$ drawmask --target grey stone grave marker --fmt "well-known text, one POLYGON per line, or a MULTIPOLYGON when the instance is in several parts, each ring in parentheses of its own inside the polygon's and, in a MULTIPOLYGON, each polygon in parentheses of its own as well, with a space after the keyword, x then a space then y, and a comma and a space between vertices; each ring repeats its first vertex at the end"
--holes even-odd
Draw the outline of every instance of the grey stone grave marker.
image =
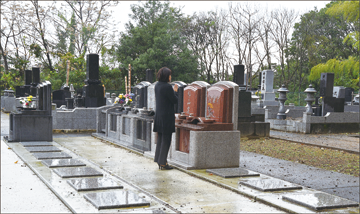
POLYGON ((81 179, 72 179, 67 181, 72 187, 78 191, 90 191, 95 190, 114 189, 121 189, 124 187, 123 186, 118 184, 118 183, 113 180, 109 178, 83 178, 81 179))
POLYGON ((101 209, 122 208, 128 207, 145 206, 149 206, 150 204, 149 202, 145 200, 141 197, 133 192, 121 190, 121 191, 108 192, 92 193, 85 194, 84 197, 99 210, 101 209))
POLYGON ((49 159, 47 160, 42 160, 42 163, 45 165, 50 168, 61 167, 72 167, 85 166, 87 165, 78 160, 74 159, 49 159))
POLYGON ((45 152, 43 153, 32 153, 34 157, 35 156, 38 160, 49 159, 65 159, 72 158, 71 156, 66 153, 62 152, 45 152))
POLYGON ((226 178, 241 177, 259 176, 261 175, 245 169, 237 168, 220 168, 218 169, 207 169, 206 172, 215 174, 216 175, 226 178))
POLYGON ((43 152, 60 152, 62 151, 58 148, 54 146, 46 146, 42 147, 38 146, 39 147, 26 147, 26 148, 30 153, 43 152))
POLYGON ((38 147, 49 146, 53 146, 53 144, 48 142, 20 142, 20 144, 21 144, 25 147, 38 147))
POLYGON ((54 169, 54 172, 58 175, 63 178, 82 177, 98 176, 102 176, 103 174, 94 169, 90 167, 78 167, 74 168, 64 168, 54 169))
POLYGON ((302 187, 298 185, 292 184, 292 183, 277 179, 259 179, 255 180, 246 180, 240 181, 240 184, 256 189, 262 191, 272 191, 289 190, 302 189, 302 187))
POLYGON ((359 205, 359 203, 346 199, 332 195, 324 193, 308 193, 306 194, 298 194, 288 195, 282 196, 282 198, 289 201, 309 208, 315 210, 331 209, 335 208, 354 207, 360 206, 359 205))
POLYGON ((263 106, 268 106, 266 105, 273 106, 277 106, 279 105, 277 101, 275 101, 275 95, 273 87, 274 71, 270 70, 263 70, 261 76, 262 80, 261 81, 261 93, 263 96, 263 106))

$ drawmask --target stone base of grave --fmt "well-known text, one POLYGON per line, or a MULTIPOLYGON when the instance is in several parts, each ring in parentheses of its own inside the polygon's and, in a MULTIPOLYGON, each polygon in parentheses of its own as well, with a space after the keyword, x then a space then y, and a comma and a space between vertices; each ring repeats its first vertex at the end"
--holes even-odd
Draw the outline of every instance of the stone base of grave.
POLYGON ((53 141, 52 132, 53 123, 51 115, 47 115, 35 114, 40 112, 34 112, 28 115, 24 113, 22 114, 16 114, 10 113, 10 130, 8 142, 32 141, 53 141))
POLYGON ((62 110, 58 109, 52 111, 53 121, 53 129, 56 130, 78 130, 82 131, 91 130, 96 130, 97 126, 97 117, 96 111, 97 113, 97 108, 76 108, 74 109, 66 110, 62 110))
POLYGON ((15 97, 11 97, 1 96, 1 110, 5 113, 9 113, 13 111, 16 111, 17 103, 16 104, 16 99, 15 97))
POLYGON ((240 136, 240 131, 190 131, 190 140, 189 153, 182 152, 178 150, 179 146, 178 140, 173 133, 172 141, 169 153, 168 160, 169 163, 186 169, 201 169, 222 168, 239 167, 240 136))
POLYGON ((240 131, 241 135, 241 137, 269 137, 270 135, 270 123, 266 122, 238 122, 238 130, 240 131))

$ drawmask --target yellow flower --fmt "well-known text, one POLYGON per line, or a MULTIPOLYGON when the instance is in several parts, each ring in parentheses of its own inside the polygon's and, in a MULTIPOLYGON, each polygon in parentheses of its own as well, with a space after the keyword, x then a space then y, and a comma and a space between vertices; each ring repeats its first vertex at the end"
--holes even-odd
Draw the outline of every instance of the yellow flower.
POLYGON ((129 99, 130 102, 132 102, 132 99, 129 99))
POLYGON ((212 103, 208 103, 208 105, 212 110, 213 106, 212 103))

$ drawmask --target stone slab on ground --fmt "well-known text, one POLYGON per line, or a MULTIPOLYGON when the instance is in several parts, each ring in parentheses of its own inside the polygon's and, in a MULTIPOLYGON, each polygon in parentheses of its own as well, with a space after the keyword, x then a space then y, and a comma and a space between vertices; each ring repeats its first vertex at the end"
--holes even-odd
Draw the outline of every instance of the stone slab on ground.
POLYGON ((300 185, 317 190, 326 192, 330 194, 345 198, 351 200, 359 202, 359 177, 352 176, 340 173, 330 171, 302 164, 270 157, 263 155, 245 151, 240 151, 240 166, 248 169, 257 172, 273 177, 288 181, 300 185))
POLYGON ((352 201, 342 198, 328 194, 319 192, 319 193, 297 194, 290 195, 290 194, 281 197, 284 199, 289 201, 303 206, 308 207, 314 210, 332 209, 335 208, 352 207, 356 207, 360 205, 356 202, 352 201))
POLYGON ((150 206, 150 203, 138 195, 130 191, 121 190, 121 191, 108 192, 92 193, 85 194, 84 197, 92 204, 98 209, 124 208, 128 207, 145 206, 150 206))
POLYGON ((42 160, 42 163, 45 165, 50 168, 61 167, 72 167, 85 166, 87 165, 78 160, 74 159, 49 159, 47 160, 42 160))
POLYGON ((218 169, 207 169, 206 172, 226 178, 239 177, 245 177, 256 176, 260 176, 260 174, 253 172, 250 171, 245 169, 239 168, 220 168, 218 169))
POLYGON ((30 153, 41 152, 61 152, 62 150, 54 146, 44 146, 42 147, 38 146, 36 147, 25 147, 27 151, 28 150, 30 153))
POLYGON ((121 189, 124 187, 123 186, 118 184, 118 183, 113 180, 109 178, 84 178, 80 179, 72 179, 67 181, 70 185, 71 186, 78 191, 87 191, 96 190, 115 189, 121 189))
POLYGON ((46 152, 40 153, 40 152, 38 153, 32 153, 34 157, 35 156, 38 160, 49 159, 67 159, 72 158, 71 156, 66 153, 62 152, 46 152))
POLYGON ((94 169, 90 167, 78 167, 74 168, 62 168, 54 169, 54 172, 58 175, 63 178, 82 177, 98 176, 102 176, 103 174, 94 169))
POLYGON ((238 182, 241 184, 239 185, 243 185, 262 191, 274 191, 289 190, 302 189, 302 187, 291 183, 289 182, 277 179, 263 179, 259 178, 261 179, 251 180, 245 180, 238 182))
POLYGON ((40 147, 49 146, 53 146, 53 144, 49 142, 20 142, 20 144, 21 144, 25 147, 40 147))

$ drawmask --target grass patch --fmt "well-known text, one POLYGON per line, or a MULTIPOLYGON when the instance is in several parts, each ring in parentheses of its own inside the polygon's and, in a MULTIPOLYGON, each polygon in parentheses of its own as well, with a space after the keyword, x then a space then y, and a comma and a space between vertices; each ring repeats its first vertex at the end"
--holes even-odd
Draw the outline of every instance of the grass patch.
POLYGON ((317 147, 298 143, 294 143, 289 141, 276 139, 261 138, 259 139, 241 139, 240 149, 244 151, 252 152, 276 158, 304 164, 315 167, 359 177, 359 155, 337 150, 330 149, 317 147))

